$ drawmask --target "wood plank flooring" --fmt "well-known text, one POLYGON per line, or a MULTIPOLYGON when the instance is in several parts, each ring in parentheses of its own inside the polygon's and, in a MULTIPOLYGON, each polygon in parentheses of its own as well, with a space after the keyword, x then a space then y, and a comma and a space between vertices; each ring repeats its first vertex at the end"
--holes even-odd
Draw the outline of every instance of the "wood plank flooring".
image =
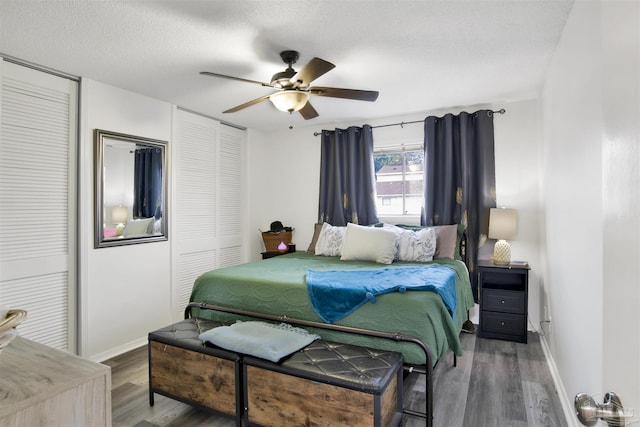
MULTIPOLYGON (((451 354, 440 361, 434 372, 434 427, 500 427, 545 426, 561 427, 567 425, 542 349, 538 334, 530 332, 528 344, 478 338, 473 334, 461 334, 464 355, 457 360, 457 367, 453 367, 451 354)), ((192 426, 229 427, 236 425, 233 419, 208 413, 159 395, 155 395, 155 406, 149 407, 147 347, 143 347, 102 362, 112 367, 112 415, 114 427, 188 427, 192 426)), ((405 405, 414 410, 424 411, 424 375, 411 374, 405 379, 404 390, 405 405)), ((424 426, 423 419, 404 415, 404 426, 424 426)))

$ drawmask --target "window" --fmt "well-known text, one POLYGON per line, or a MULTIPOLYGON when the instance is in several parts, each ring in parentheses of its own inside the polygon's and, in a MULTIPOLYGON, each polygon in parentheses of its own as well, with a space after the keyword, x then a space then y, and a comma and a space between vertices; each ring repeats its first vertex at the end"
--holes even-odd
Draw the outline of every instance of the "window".
POLYGON ((415 147, 410 149, 406 148, 380 150, 374 153, 374 160, 376 175, 376 188, 377 196, 376 203, 378 215, 382 216, 389 215, 420 215, 423 198, 423 165, 424 155, 422 147, 415 147))

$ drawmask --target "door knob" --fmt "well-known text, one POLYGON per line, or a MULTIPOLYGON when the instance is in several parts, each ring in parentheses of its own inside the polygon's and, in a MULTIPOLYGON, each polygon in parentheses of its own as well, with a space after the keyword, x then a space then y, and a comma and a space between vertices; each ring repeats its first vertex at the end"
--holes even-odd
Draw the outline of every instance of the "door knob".
POLYGON ((625 426, 624 415, 624 408, 618 395, 613 392, 609 392, 604 395, 604 400, 602 404, 597 404, 591 396, 583 393, 576 394, 574 405, 576 410, 576 414, 581 423, 586 426, 594 426, 599 419, 607 423, 609 427, 620 427, 625 426))

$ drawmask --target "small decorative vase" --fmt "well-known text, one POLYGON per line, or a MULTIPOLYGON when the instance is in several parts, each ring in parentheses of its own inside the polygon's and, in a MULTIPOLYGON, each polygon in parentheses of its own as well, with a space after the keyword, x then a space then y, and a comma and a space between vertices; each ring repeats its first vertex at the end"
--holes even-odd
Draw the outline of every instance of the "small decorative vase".
POLYGON ((26 319, 28 313, 24 310, 8 310, 0 321, 0 352, 19 334, 15 328, 26 319))

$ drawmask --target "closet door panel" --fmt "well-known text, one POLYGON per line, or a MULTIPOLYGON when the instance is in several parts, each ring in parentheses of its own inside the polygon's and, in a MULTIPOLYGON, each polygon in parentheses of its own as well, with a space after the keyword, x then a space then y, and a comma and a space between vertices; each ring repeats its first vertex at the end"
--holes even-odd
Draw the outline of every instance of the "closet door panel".
POLYGON ((173 183, 174 228, 172 249, 174 262, 174 317, 181 320, 195 280, 198 276, 210 270, 243 263, 243 231, 241 226, 244 216, 242 206, 242 176, 244 168, 244 142, 246 137, 244 131, 224 125, 213 119, 177 109, 174 122, 174 152, 173 183))
POLYGON ((219 266, 224 267, 243 263, 242 244, 243 240, 242 231, 242 226, 244 218, 244 212, 242 208, 242 197, 244 184, 242 179, 243 175, 244 144, 245 132, 229 126, 221 125, 218 171, 219 191, 218 213, 219 219, 218 225, 219 245, 219 266))
POLYGON ((216 166, 218 159, 219 123, 209 119, 180 110, 176 110, 174 146, 175 160, 173 171, 175 181, 174 190, 174 220, 173 249, 174 253, 175 315, 176 319, 181 319, 190 296, 194 281, 202 273, 217 267, 217 188, 216 166))
POLYGON ((1 87, 0 98, 0 305, 28 310, 28 319, 18 328, 21 335, 52 347, 71 351, 75 351, 75 232, 75 162, 77 99, 77 82, 7 62, 0 62, 1 87))

